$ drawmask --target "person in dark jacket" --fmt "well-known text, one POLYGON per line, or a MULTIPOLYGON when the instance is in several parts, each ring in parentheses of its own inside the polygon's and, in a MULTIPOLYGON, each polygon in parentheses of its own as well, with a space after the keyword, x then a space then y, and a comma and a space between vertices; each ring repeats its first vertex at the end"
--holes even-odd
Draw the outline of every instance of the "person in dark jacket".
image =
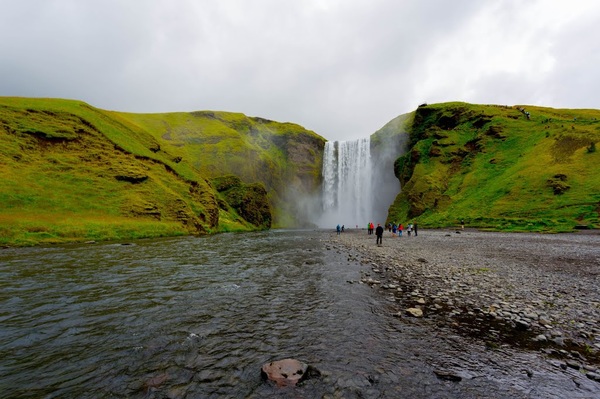
POLYGON ((377 245, 381 245, 382 243, 382 239, 384 228, 378 223, 375 233, 376 233, 376 243, 377 245))

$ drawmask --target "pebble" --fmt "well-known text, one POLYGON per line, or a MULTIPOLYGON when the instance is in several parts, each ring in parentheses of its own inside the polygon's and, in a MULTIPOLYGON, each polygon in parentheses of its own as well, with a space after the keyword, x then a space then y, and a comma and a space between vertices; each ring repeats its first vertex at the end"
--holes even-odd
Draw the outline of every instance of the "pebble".
POLYGON ((545 342, 547 341, 547 337, 543 334, 541 334, 537 336, 536 335, 535 340, 541 342, 545 342))
POLYGON ((600 382, 600 374, 593 372, 588 372, 586 375, 589 379, 600 382))
POLYGON ((423 311, 419 308, 410 308, 406 309, 406 311, 407 314, 413 317, 417 317, 418 318, 423 317, 423 311))
MULTIPOLYGON (((467 231, 450 239, 444 230, 420 230, 418 237, 403 239, 384 237, 384 247, 375 247, 363 244, 370 238, 360 231, 341 235, 335 242, 347 248, 361 252, 362 263, 369 266, 379 279, 363 276, 361 281, 375 288, 383 286, 401 296, 403 292, 401 286, 408 286, 410 295, 416 303, 439 312, 445 311, 449 320, 464 313, 512 324, 515 328, 534 333, 537 341, 563 346, 572 341, 585 354, 600 351, 600 292, 597 288, 597 276, 600 272, 598 262, 599 234, 520 234, 467 231)), ((559 351, 563 356, 572 357, 571 353, 559 351)))

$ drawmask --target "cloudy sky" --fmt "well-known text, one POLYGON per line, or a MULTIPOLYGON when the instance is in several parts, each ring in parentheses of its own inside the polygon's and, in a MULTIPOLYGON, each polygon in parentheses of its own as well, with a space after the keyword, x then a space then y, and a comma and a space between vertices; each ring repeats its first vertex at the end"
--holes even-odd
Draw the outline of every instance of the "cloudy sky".
POLYGON ((414 110, 419 104, 452 101, 493 104, 526 104, 568 108, 600 108, 600 1, 569 0, 486 0, 143 0, 0 0, 0 96, 53 97, 83 100, 99 108, 132 112, 161 112, 207 110, 233 111, 280 121, 295 122, 331 140, 350 140, 370 135, 394 117, 414 110))

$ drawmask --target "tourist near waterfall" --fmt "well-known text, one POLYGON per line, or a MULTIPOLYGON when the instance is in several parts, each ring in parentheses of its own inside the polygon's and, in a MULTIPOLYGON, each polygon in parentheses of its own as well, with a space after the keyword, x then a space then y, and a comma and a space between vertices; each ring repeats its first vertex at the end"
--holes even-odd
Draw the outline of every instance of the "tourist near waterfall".
POLYGON ((383 227, 378 223, 375 233, 376 235, 376 244, 378 245, 382 245, 383 229, 383 227))

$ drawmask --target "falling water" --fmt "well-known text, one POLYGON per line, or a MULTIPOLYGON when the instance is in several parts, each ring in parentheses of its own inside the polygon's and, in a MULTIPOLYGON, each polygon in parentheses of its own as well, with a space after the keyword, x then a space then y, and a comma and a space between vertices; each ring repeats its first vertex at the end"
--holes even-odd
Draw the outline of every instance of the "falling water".
POLYGON ((328 227, 339 223, 348 227, 362 226, 373 220, 373 202, 374 194, 372 190, 372 167, 370 151, 370 138, 364 138, 359 140, 336 142, 327 142, 325 146, 323 166, 323 216, 319 222, 322 227, 328 227))

